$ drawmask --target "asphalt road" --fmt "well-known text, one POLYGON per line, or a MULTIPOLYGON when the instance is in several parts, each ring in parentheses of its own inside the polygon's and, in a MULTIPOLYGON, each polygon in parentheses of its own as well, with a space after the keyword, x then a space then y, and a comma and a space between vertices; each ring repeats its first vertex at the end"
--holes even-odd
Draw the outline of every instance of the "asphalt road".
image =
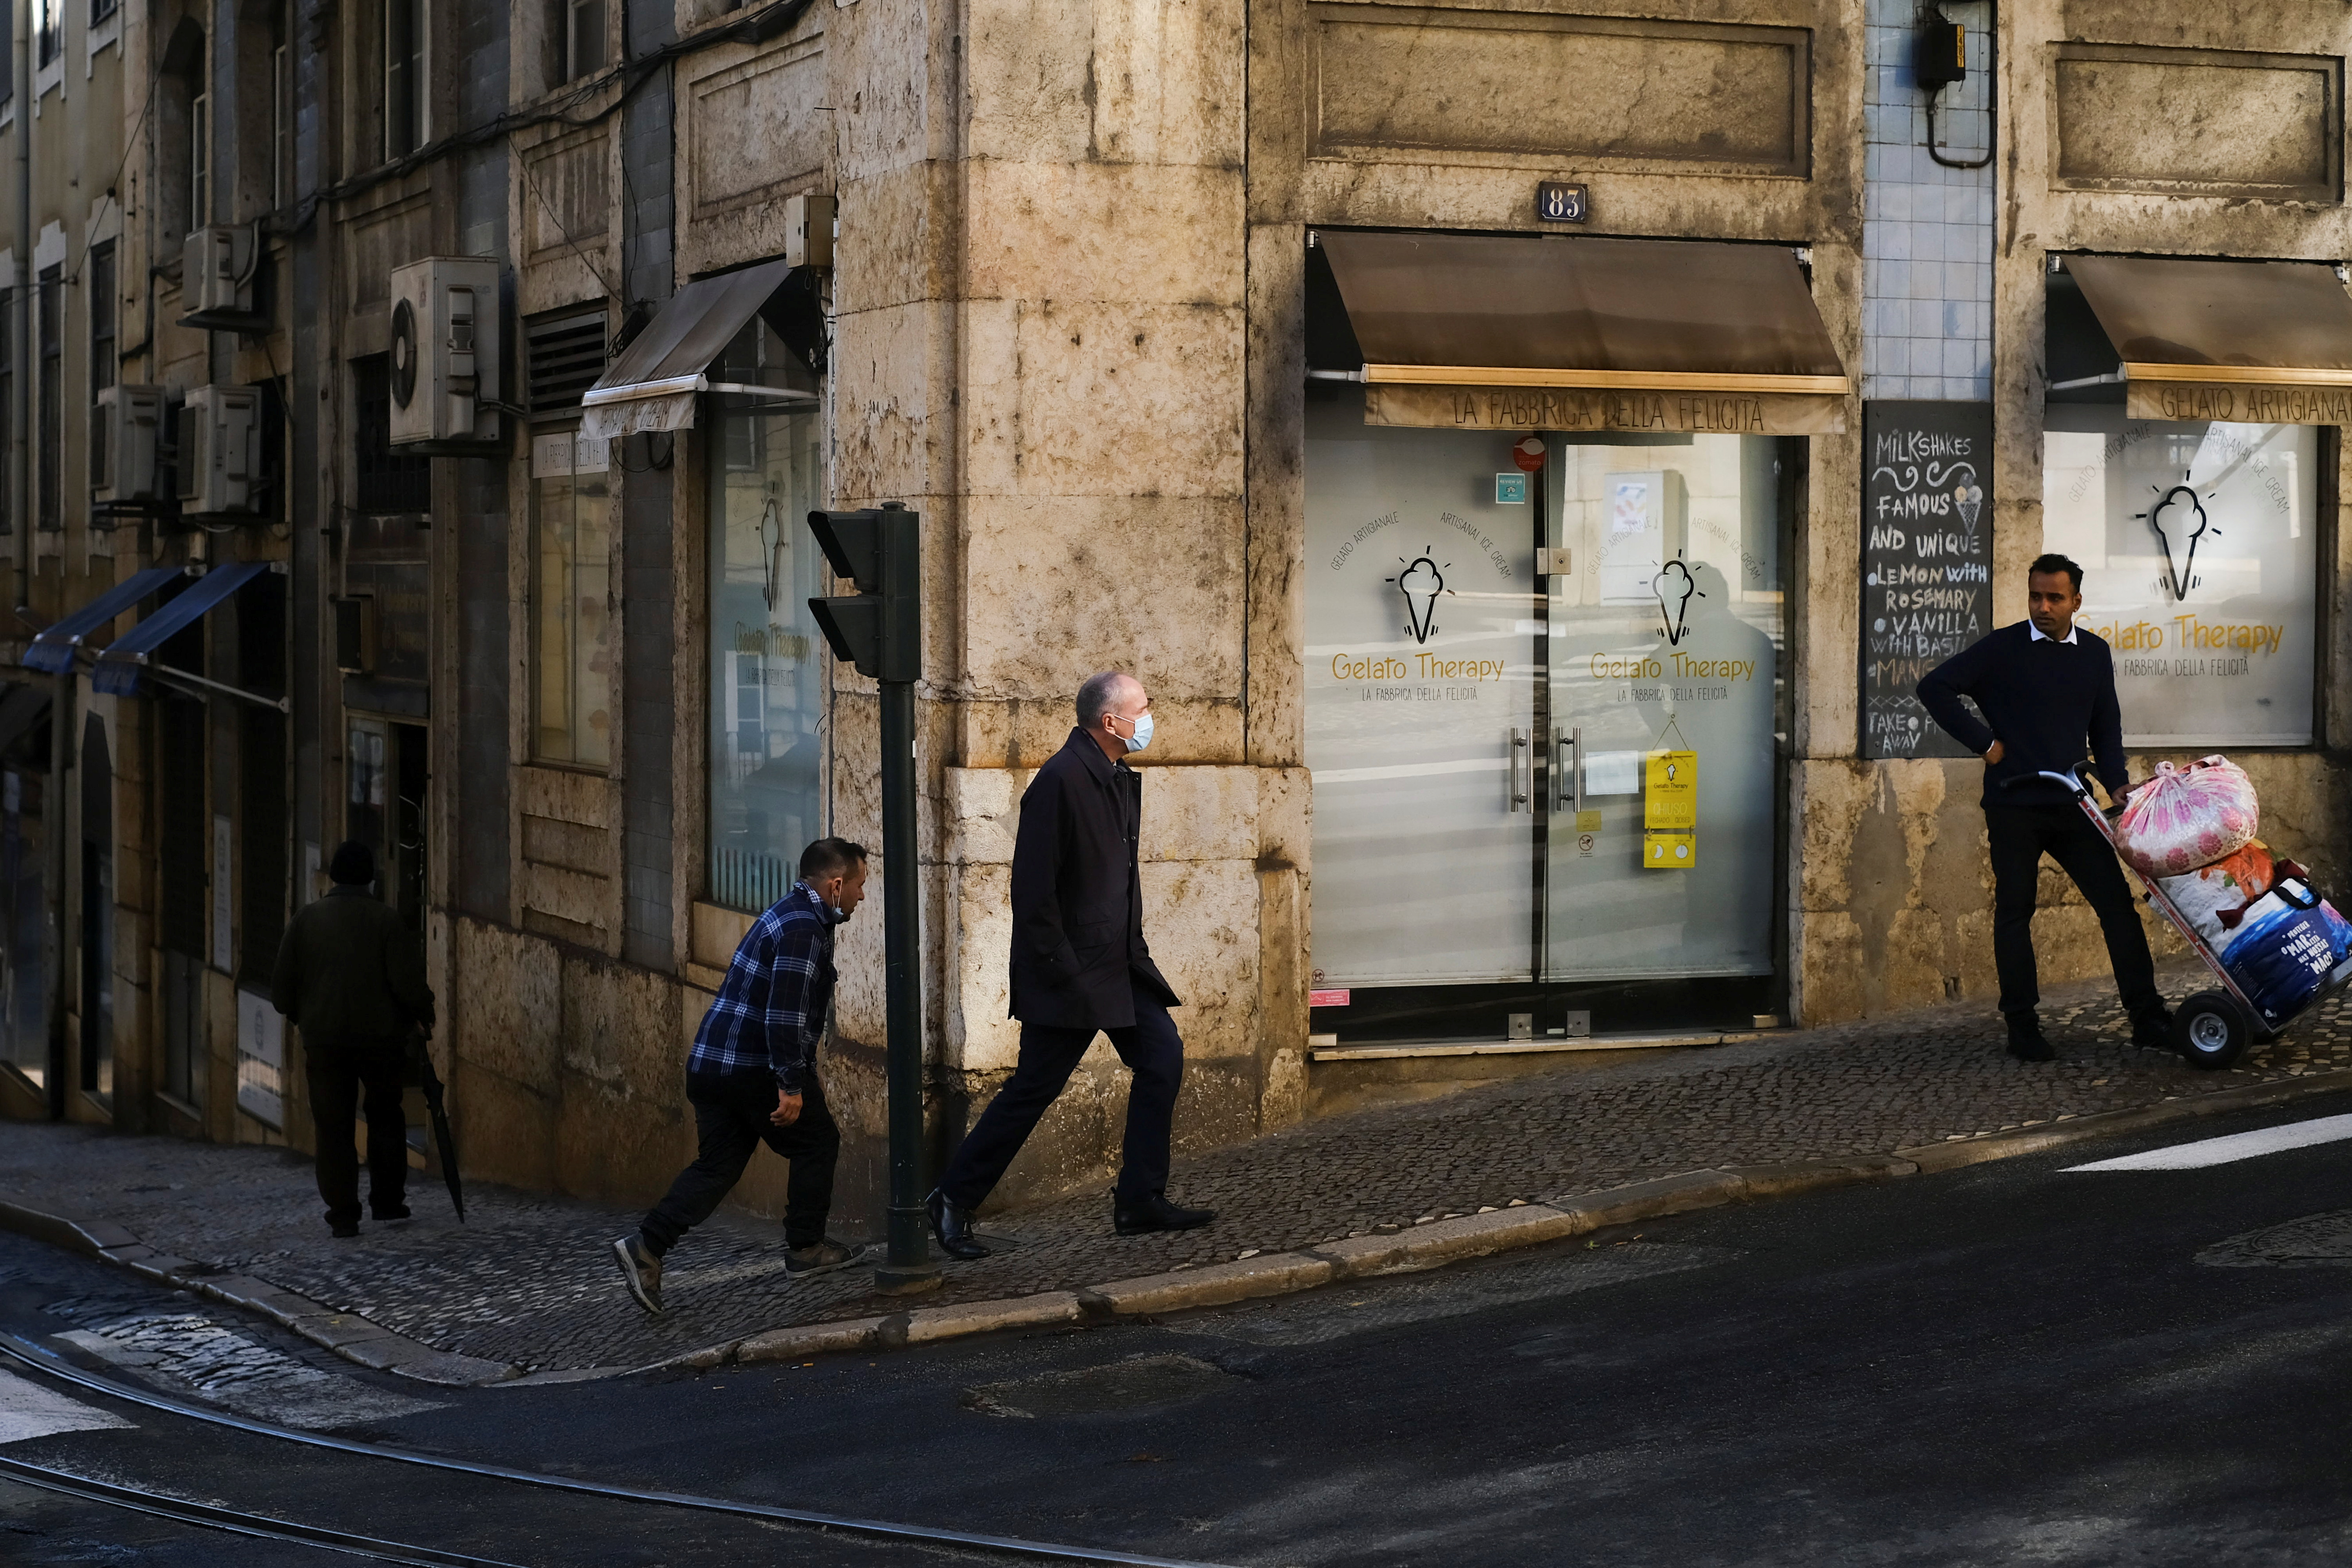
MULTIPOLYGON (((883 1355, 555 1386, 441 1392, 363 1373, 257 1325, 14 1238, 0 1238, 0 1325, 26 1335, 74 1334, 72 1354, 268 1418, 568 1475, 1231 1564, 2327 1564, 2352 1557, 2352 1140, 2277 1151, 2198 1169, 2065 1172, 2068 1165, 2352 1111, 2351 1096, 1923 1178, 1683 1217, 1481 1264, 1150 1323, 1039 1331, 883 1355)), ((0 1454, 407 1542, 528 1563, 913 1563, 958 1554, 446 1477, 235 1435, 81 1394, 73 1402, 131 1425, 0 1442, 0 1454)), ((349 1563, 311 1548, 240 1542, 0 1484, 0 1560, 35 1563, 349 1563)))

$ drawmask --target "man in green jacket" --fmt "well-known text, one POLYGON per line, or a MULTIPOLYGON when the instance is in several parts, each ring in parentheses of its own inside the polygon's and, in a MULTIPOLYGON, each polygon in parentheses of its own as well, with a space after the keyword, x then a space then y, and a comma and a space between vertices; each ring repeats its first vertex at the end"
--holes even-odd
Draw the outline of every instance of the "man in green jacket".
POLYGON ((371 892, 377 870, 370 846, 348 840, 337 848, 329 866, 332 890, 298 913, 285 934, 273 975, 272 1004, 301 1031, 317 1142, 317 1181, 334 1236, 356 1237, 361 1215, 353 1118, 363 1089, 372 1215, 378 1221, 404 1219, 407 1154, 403 1095, 407 1043, 417 1029, 430 1035, 436 1016, 417 942, 399 915, 371 892))

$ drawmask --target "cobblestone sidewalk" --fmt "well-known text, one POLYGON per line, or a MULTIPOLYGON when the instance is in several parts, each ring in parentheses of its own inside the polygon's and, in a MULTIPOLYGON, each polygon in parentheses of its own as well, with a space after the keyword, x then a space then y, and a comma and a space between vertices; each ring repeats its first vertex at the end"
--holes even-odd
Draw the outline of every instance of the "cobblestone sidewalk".
MULTIPOLYGON (((28 1123, 0 1124, 0 1195, 30 1207, 124 1225, 154 1248, 266 1281, 439 1349, 545 1371, 642 1365, 772 1328, 1071 1288, 1323 1243, 1521 1200, 1541 1203, 1706 1168, 1870 1154, 2352 1067, 2352 1015, 2339 995, 2228 1073, 2198 1073, 2168 1054, 2132 1048, 2108 984, 2057 991, 2042 1009, 2060 1061, 2025 1066, 2005 1056, 1997 1023, 1980 1005, 1528 1077, 1418 1104, 1334 1117, 1179 1163, 1170 1190, 1183 1201, 1215 1206, 1218 1223, 1190 1234, 1120 1239, 1109 1235, 1107 1196, 1093 1192, 988 1218, 982 1228, 1015 1243, 984 1262, 949 1266, 945 1289, 913 1302, 874 1298, 862 1269, 792 1284, 772 1225, 714 1222, 672 1253, 664 1288, 670 1311, 649 1320, 623 1293, 607 1246, 634 1224, 635 1212, 486 1186, 468 1189, 469 1225, 457 1226, 435 1184, 412 1189, 417 1219, 338 1243, 321 1226, 307 1163, 276 1152, 28 1123)), ((2180 966, 2164 976, 2169 995, 2196 988, 2198 972, 2180 966)))

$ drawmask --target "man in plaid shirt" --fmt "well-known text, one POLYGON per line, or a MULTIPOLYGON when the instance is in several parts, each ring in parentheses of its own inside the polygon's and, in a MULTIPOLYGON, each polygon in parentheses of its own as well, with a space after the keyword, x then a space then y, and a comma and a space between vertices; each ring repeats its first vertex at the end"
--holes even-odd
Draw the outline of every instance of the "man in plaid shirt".
POLYGON ((845 1268, 862 1255, 824 1236, 840 1137, 814 1065, 816 1047, 824 1029, 835 984, 834 929, 854 912, 866 891, 866 851, 845 838, 827 837, 812 842, 802 855, 794 888, 756 920, 742 940, 697 1037, 688 1063, 688 1096, 696 1118, 699 1153, 633 1234, 613 1244, 631 1295, 649 1311, 660 1312, 661 1258, 688 1230, 707 1219, 739 1180, 760 1142, 790 1163, 785 1228, 787 1276, 798 1279, 845 1268))

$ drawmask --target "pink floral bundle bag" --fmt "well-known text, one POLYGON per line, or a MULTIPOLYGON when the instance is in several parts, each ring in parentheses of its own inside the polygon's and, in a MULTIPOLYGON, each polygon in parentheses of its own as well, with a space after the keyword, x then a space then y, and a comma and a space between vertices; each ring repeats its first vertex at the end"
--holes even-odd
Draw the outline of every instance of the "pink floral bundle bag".
POLYGON ((2181 876, 2236 853, 2257 835, 2258 816, 2255 792, 2245 772, 2221 756, 2212 754, 2180 769, 2168 762, 2158 763, 2155 776, 2131 793, 2114 826, 2116 847, 2126 861, 2150 877, 2181 876))

